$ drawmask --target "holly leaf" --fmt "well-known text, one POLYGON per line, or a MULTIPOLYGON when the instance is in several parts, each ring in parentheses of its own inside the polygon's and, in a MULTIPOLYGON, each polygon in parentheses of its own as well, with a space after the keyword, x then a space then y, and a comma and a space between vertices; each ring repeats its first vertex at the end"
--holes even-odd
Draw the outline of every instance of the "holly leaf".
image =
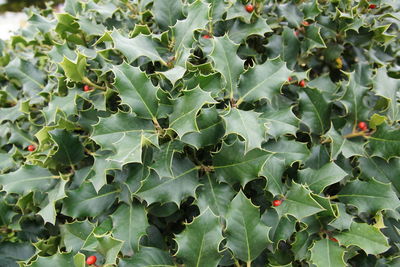
POLYGON ((43 90, 45 86, 45 74, 28 61, 26 61, 17 57, 10 62, 5 68, 5 74, 7 75, 8 79, 17 81, 19 85, 21 85, 24 91, 28 93, 32 97, 43 90))
POLYGON ((371 181, 363 181, 357 180, 347 183, 337 195, 342 202, 353 205, 357 207, 359 212, 364 212, 368 213, 373 214, 381 210, 386 210, 390 209, 395 210, 400 206, 400 202, 394 191, 392 190, 391 185, 379 182, 374 179, 369 180, 371 181))
POLYGON ((95 227, 95 226, 87 220, 83 221, 75 221, 71 223, 67 223, 60 226, 60 230, 63 244, 65 245, 67 251, 71 251, 75 253, 79 251, 84 245, 89 236, 91 235, 95 227))
POLYGON ((181 1, 169 0, 155 0, 153 4, 153 8, 154 18, 161 30, 168 30, 170 26, 173 26, 178 20, 182 19, 183 15, 182 10, 183 6, 181 1))
POLYGON ((363 147, 364 143, 350 140, 351 139, 344 138, 341 134, 336 131, 333 125, 332 124, 330 129, 325 135, 326 140, 330 140, 330 145, 331 151, 330 155, 332 160, 336 160, 337 158, 341 153, 347 158, 357 155, 360 156, 364 155, 364 151, 363 147))
POLYGON ((215 215, 225 217, 225 215, 229 205, 235 194, 235 192, 229 184, 223 183, 219 183, 216 178, 214 174, 206 173, 200 181, 202 185, 197 189, 196 194, 196 202, 201 212, 205 212, 208 207, 215 215))
POLYGON ((68 181, 69 180, 60 179, 60 182, 56 184, 56 186, 50 190, 46 192, 47 196, 47 200, 44 201, 41 205, 41 209, 37 214, 41 216, 46 224, 48 222, 50 223, 54 225, 55 225, 56 218, 57 214, 56 207, 56 202, 66 197, 65 191, 65 187, 68 181))
POLYGON ((187 133, 194 132, 200 132, 196 120, 196 116, 203 105, 208 104, 213 104, 217 102, 212 98, 210 93, 205 92, 198 87, 191 90, 183 91, 184 95, 175 100, 173 111, 169 118, 170 123, 169 126, 172 129, 181 137, 187 133))
POLYGON ((239 84, 238 89, 239 98, 236 105, 238 105, 244 101, 247 102, 254 102, 264 98, 267 98, 270 102, 273 96, 280 93, 280 89, 287 80, 291 73, 291 71, 286 67, 286 63, 279 58, 274 59, 268 60, 264 63, 248 69, 245 73, 241 75, 239 84))
POLYGON ((358 246, 368 254, 379 254, 384 252, 390 248, 388 244, 387 238, 382 234, 380 230, 372 226, 365 223, 359 223, 353 222, 349 230, 341 232, 335 235, 335 237, 339 242, 339 244, 347 247, 353 245, 358 246))
POLYGON ((269 240, 268 235, 270 228, 263 224, 260 219, 260 215, 258 207, 254 206, 249 199, 248 200, 241 190, 232 201, 226 216, 226 230, 225 228, 227 242, 226 246, 232 250, 236 258, 248 262, 252 261, 262 252, 271 241, 269 240))
POLYGON ((44 257, 40 256, 31 264, 25 266, 34 267, 42 267, 61 266, 84 266, 84 260, 85 258, 83 254, 79 253, 75 255, 72 253, 63 253, 57 252, 57 253, 51 256, 44 257))
POLYGON ((367 139, 369 140, 368 145, 371 151, 372 156, 376 156, 381 157, 387 160, 389 160, 394 157, 400 157, 400 133, 398 129, 394 129, 390 127, 385 124, 378 126, 376 131, 367 139))
POLYGON ((129 204, 131 205, 121 204, 118 208, 111 216, 113 223, 113 229, 112 236, 119 240, 124 241, 121 252, 125 255, 132 256, 139 248, 139 242, 142 236, 146 234, 146 230, 149 225, 147 218, 147 214, 145 210, 143 205, 136 203, 129 204))
POLYGON ((379 157, 372 157, 368 156, 368 157, 359 158, 358 160, 360 164, 361 173, 369 178, 374 178, 379 181, 385 183, 391 183, 396 190, 397 195, 400 195, 400 180, 397 178, 400 177, 400 159, 396 158, 392 158, 391 160, 387 161, 379 157))
POLYGON ((5 191, 9 194, 14 193, 21 195, 25 195, 30 192, 37 191, 41 191, 45 192, 55 186, 59 182, 60 176, 53 175, 50 171, 44 168, 38 166, 32 165, 24 165, 17 170, 17 171, 5 174, 0 175, 0 183, 5 191))
POLYGON ((115 201, 119 191, 118 189, 111 185, 106 185, 97 193, 93 186, 90 182, 84 182, 78 189, 72 190, 68 190, 66 193, 68 197, 64 199, 61 213, 73 217, 88 217, 86 216, 94 217, 99 215, 110 207, 115 201))
POLYGON ((71 60, 68 58, 64 56, 63 60, 60 64, 64 71, 67 78, 75 82, 83 82, 86 75, 86 66, 87 64, 86 57, 80 53, 78 53, 76 58, 75 60, 71 60))
POLYGON ((298 142, 291 140, 286 139, 288 138, 281 138, 277 141, 271 141, 263 145, 263 148, 268 151, 274 153, 276 157, 280 158, 285 160, 285 165, 292 165, 294 162, 306 160, 311 154, 305 143, 298 142))
POLYGON ((398 101, 398 88, 400 88, 400 80, 391 78, 387 74, 387 69, 383 67, 377 70, 375 78, 373 80, 373 86, 377 94, 383 97, 388 101, 389 105, 387 114, 392 121, 396 121, 400 120, 400 109, 398 101))
POLYGON ((265 119, 267 128, 267 133, 276 139, 277 138, 285 134, 290 134, 295 136, 299 126, 299 119, 293 114, 292 107, 283 107, 281 108, 272 108, 269 110, 264 112, 259 118, 265 119))
MULTIPOLYGON (((127 58, 129 63, 134 61, 138 58, 142 56, 148 57, 151 61, 158 61, 165 65, 168 65, 162 58, 156 48, 156 44, 150 35, 144 35, 140 34, 132 38, 127 38, 121 35, 118 31, 114 30, 111 34, 115 49, 119 51, 127 58)), ((129 65, 125 63, 120 68, 124 67, 128 68, 129 65)), ((136 79, 132 78, 131 80, 133 81, 136 79)), ((130 77, 129 75, 126 77, 130 77)))
POLYGON ((330 115, 331 107, 330 103, 325 100, 321 92, 317 89, 304 88, 300 94, 299 109, 301 116, 302 122, 306 124, 311 130, 311 132, 318 134, 323 134, 330 126, 330 115))
POLYGON ((323 166, 319 169, 315 170, 308 168, 303 170, 299 170, 299 181, 304 184, 308 185, 311 190, 318 194, 322 192, 326 187, 330 185, 338 182, 342 180, 347 174, 346 172, 333 162, 329 162, 323 166))
POLYGON ((239 20, 234 20, 234 21, 231 27, 229 28, 228 33, 229 39, 236 43, 240 43, 250 36, 254 35, 258 35, 263 36, 267 32, 272 32, 272 30, 268 24, 266 23, 265 19, 258 18, 255 23, 250 23, 252 24, 245 23, 239 20))
POLYGON ((344 260, 344 255, 346 250, 338 245, 337 243, 325 238, 314 242, 314 243, 311 249, 311 261, 317 266, 347 266, 344 260))
POLYGON ((58 114, 62 114, 65 119, 66 119, 71 115, 78 114, 77 109, 76 102, 77 96, 76 92, 69 92, 68 96, 61 97, 53 95, 51 97, 51 101, 50 101, 48 106, 43 109, 42 112, 46 120, 47 124, 54 123, 56 122, 57 116, 58 114))
POLYGON ((115 239, 109 235, 105 235, 107 236, 102 236, 96 237, 96 240, 97 244, 95 248, 96 251, 103 255, 104 259, 105 259, 104 266, 106 266, 115 265, 118 254, 120 252, 123 245, 123 241, 116 239, 115 239))
POLYGON ((302 49, 307 53, 309 53, 312 49, 319 48, 326 48, 326 47, 325 43, 320 34, 321 28, 316 26, 312 24, 307 27, 305 33, 304 37, 304 41, 300 44, 302 44, 302 49))
POLYGON ((312 192, 303 186, 293 182, 291 188, 287 193, 281 205, 275 208, 280 216, 289 214, 295 217, 300 220, 304 218, 320 212, 325 210, 320 204, 313 199, 310 194, 312 192))
POLYGON ((231 108, 229 113, 222 117, 225 121, 226 129, 225 136, 233 133, 239 135, 243 137, 245 141, 245 154, 250 150, 257 148, 261 149, 261 145, 265 138, 266 129, 261 119, 259 119, 260 114, 253 111, 245 111, 235 108, 231 108))
POLYGON ((206 209, 201 215, 197 217, 189 224, 187 224, 185 230, 174 238, 178 245, 178 250, 176 254, 177 257, 183 260, 184 264, 189 267, 194 266, 217 266, 222 256, 219 250, 219 246, 222 240, 224 239, 222 235, 222 227, 217 216, 214 215, 210 209, 206 209))
POLYGON ((237 84, 241 73, 244 71, 243 66, 244 62, 237 54, 237 50, 239 46, 232 42, 226 34, 222 37, 217 37, 213 38, 213 49, 210 56, 214 63, 215 69, 222 74, 225 82, 224 87, 228 93, 230 98, 232 99, 237 90, 237 84))
POLYGON ((49 132, 49 133, 56 144, 58 148, 56 153, 52 157, 57 161, 65 165, 69 165, 71 166, 76 163, 80 161, 84 158, 84 149, 78 137, 73 135, 69 132, 65 130, 59 129, 54 130, 49 132))
POLYGON ((131 258, 124 258, 120 259, 119 264, 120 267, 128 267, 133 266, 138 267, 161 266, 170 267, 175 266, 169 253, 158 248, 152 247, 140 247, 139 251, 131 258))
POLYGON ((149 176, 142 182, 142 186, 135 194, 144 199, 149 205, 156 202, 165 203, 172 202, 179 206, 182 200, 190 196, 194 196, 196 188, 200 185, 197 176, 198 168, 191 162, 187 159, 174 159, 173 163, 172 176, 159 177, 155 172, 151 172, 149 176))
POLYGON ((142 72, 139 68, 130 66, 130 65, 124 62, 123 64, 114 67, 113 71, 115 75, 115 80, 114 84, 121 96, 122 102, 130 106, 133 112, 134 112, 140 117, 148 119, 155 119, 157 115, 159 100, 158 102, 157 94, 158 88, 155 87, 145 73, 142 72))
POLYGON ((245 154, 245 146, 243 142, 236 140, 233 144, 229 145, 224 142, 220 151, 213 156, 213 165, 218 179, 232 185, 238 182, 244 187, 248 182, 258 177, 263 166, 267 160, 273 155, 260 149, 254 149, 245 154))
POLYGON ((176 141, 172 141, 162 144, 159 149, 154 152, 154 162, 151 166, 151 168, 155 170, 159 176, 163 177, 164 176, 173 176, 172 167, 173 158, 175 153, 178 152, 182 152, 184 144, 179 141, 175 140, 176 141))
POLYGON ((223 136, 225 132, 224 124, 222 119, 219 115, 214 105, 214 107, 202 109, 200 115, 196 118, 198 127, 200 132, 194 132, 188 133, 183 136, 181 140, 186 143, 196 147, 198 149, 207 146, 216 144, 223 136))
POLYGON ((108 160, 112 160, 121 164, 122 165, 132 162, 142 162, 142 146, 146 143, 157 142, 153 140, 156 136, 154 128, 150 121, 141 119, 132 115, 132 114, 121 112, 119 112, 107 118, 101 118, 97 124, 93 126, 93 131, 90 137, 94 141, 101 146, 102 150, 110 150, 114 152, 112 155, 107 157, 108 160))

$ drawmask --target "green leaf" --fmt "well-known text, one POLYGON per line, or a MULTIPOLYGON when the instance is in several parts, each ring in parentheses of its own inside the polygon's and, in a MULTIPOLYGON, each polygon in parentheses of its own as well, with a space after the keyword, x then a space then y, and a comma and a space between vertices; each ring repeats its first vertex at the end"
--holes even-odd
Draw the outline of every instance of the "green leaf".
POLYGON ((238 182, 244 187, 248 182, 258 177, 261 171, 263 166, 268 159, 273 155, 260 149, 254 149, 245 154, 245 147, 244 143, 237 140, 234 144, 229 145, 224 142, 220 151, 213 156, 213 165, 218 179, 232 185, 238 182))
MULTIPOLYGON (((153 61, 159 61, 166 66, 166 62, 162 58, 156 48, 156 44, 153 40, 151 36, 147 35, 143 35, 141 34, 133 38, 127 38, 123 36, 117 31, 113 31, 111 34, 115 49, 119 50, 128 60, 129 62, 133 62, 138 58, 142 56, 147 57, 153 61)), ((126 68, 129 66, 125 63, 122 66, 126 68)), ((126 77, 130 77, 129 75, 126 77)), ((134 80, 134 78, 130 80, 134 80)))
POLYGON ((367 157, 358 159, 360 164, 359 166, 361 170, 362 174, 370 178, 374 178, 379 181, 385 183, 391 183, 393 187, 394 187, 396 191, 398 196, 400 195, 400 180, 397 178, 400 177, 400 159, 396 158, 392 158, 391 160, 387 161, 381 158, 377 157, 371 157, 367 157))
POLYGON ((326 238, 316 241, 311 249, 311 261, 317 266, 347 266, 344 260, 345 249, 339 246, 337 243, 326 238))
POLYGON ((259 18, 255 23, 249 24, 243 22, 239 20, 235 20, 233 24, 230 28, 228 32, 228 36, 230 40, 234 41, 236 43, 240 43, 250 36, 254 35, 258 35, 262 36, 267 32, 272 32, 272 30, 269 25, 268 25, 264 19, 259 18))
POLYGON ((139 242, 142 236, 146 234, 146 230, 149 225, 147 219, 147 215, 143 205, 136 203, 132 203, 131 205, 121 204, 115 212, 111 216, 113 223, 113 236, 118 239, 124 242, 121 250, 124 255, 131 256, 139 249, 139 242))
POLYGON ((340 233, 335 235, 335 237, 339 242, 340 245, 348 246, 353 245, 357 246, 364 250, 368 254, 379 254, 384 252, 390 248, 388 244, 387 239, 379 230, 373 226, 369 225, 365 223, 359 223, 353 222, 349 230, 350 231, 344 231, 340 233))
POLYGON ((193 36, 193 32, 198 29, 205 29, 206 24, 208 23, 208 19, 209 5, 204 3, 200 0, 196 0, 186 8, 188 14, 185 20, 179 20, 172 28, 174 35, 175 43, 174 47, 174 51, 178 54, 177 58, 182 55, 182 51, 186 48, 190 48, 194 40, 193 36))
POLYGON ((95 226, 87 220, 83 221, 75 221, 71 223, 64 224, 60 226, 62 241, 65 246, 67 251, 78 252, 84 245, 88 238, 93 232, 95 226))
POLYGON ((55 13, 58 22, 55 29, 56 32, 65 37, 67 33, 78 33, 79 31, 79 25, 75 16, 75 14, 72 15, 67 13, 57 13, 56 15, 55 13))
POLYGON ((290 134, 295 136, 299 126, 299 119, 293 114, 292 107, 284 107, 280 108, 272 108, 264 113, 259 117, 266 120, 267 133, 276 139, 277 138, 285 134, 290 134))
POLYGON ((80 161, 84 158, 84 149, 78 137, 73 135, 69 132, 65 130, 57 129, 49 132, 52 138, 58 147, 57 151, 52 157, 59 162, 65 165, 72 165, 80 161))
POLYGON ((232 100, 235 93, 236 95, 237 85, 240 74, 244 71, 243 67, 244 61, 237 56, 237 50, 239 46, 232 42, 226 34, 225 36, 221 37, 217 37, 213 38, 213 50, 210 55, 211 59, 213 60, 214 64, 216 70, 221 73, 224 78, 225 83, 224 87, 232 100))
POLYGON ((158 101, 157 94, 158 88, 155 87, 145 73, 142 72, 139 68, 131 66, 124 62, 122 65, 114 66, 113 71, 115 75, 115 81, 114 85, 120 94, 122 102, 130 106, 133 112, 135 112, 139 117, 151 119, 156 118, 158 109, 158 101))
POLYGON ((73 253, 61 253, 60 252, 48 257, 43 257, 39 256, 32 264, 25 266, 34 267, 45 267, 58 266, 62 267, 67 266, 74 266, 78 267, 84 266, 84 258, 81 253, 77 254, 74 257, 73 253))
POLYGON ((37 191, 44 191, 44 192, 53 187, 59 182, 60 177, 52 174, 51 172, 44 168, 38 166, 32 165, 24 165, 16 171, 1 175, 0 176, 0 183, 5 191, 9 194, 14 193, 22 195, 26 195, 30 192, 37 191))
POLYGON ((267 181, 266 190, 270 192, 274 195, 284 195, 285 191, 285 187, 282 182, 282 177, 285 170, 285 162, 283 159, 277 158, 273 156, 268 159, 265 164, 262 170, 261 175, 267 178, 267 181))
POLYGON ((22 261, 27 260, 34 255, 36 250, 35 247, 27 242, 21 243, 15 243, 4 241, 3 240, 0 244, 0 257, 2 260, 1 264, 8 267, 18 267, 17 261, 22 261))
POLYGON ((128 267, 132 266, 139 267, 161 266, 165 267, 174 266, 172 259, 168 252, 162 250, 154 247, 140 247, 140 250, 131 258, 122 258, 119 262, 118 266, 123 267, 128 267))
POLYGON ((311 191, 307 189, 303 186, 293 182, 291 188, 287 193, 281 205, 275 208, 280 216, 288 214, 292 215, 301 221, 304 218, 320 212, 326 210, 322 206, 317 203, 310 195, 311 191))
POLYGON ((388 114, 389 118, 393 121, 397 121, 400 120, 400 109, 398 101, 398 89, 400 86, 400 79, 394 79, 388 76, 386 68, 383 67, 378 69, 375 77, 373 80, 373 86, 375 89, 377 94, 387 99, 389 103, 388 114))
POLYGON ((259 209, 250 202, 241 190, 232 201, 226 216, 226 231, 227 247, 231 249, 236 258, 248 262, 252 261, 264 250, 270 241, 268 237, 269 228, 260 221, 260 216, 259 209))
POLYGON ((338 182, 342 180, 347 174, 346 172, 334 163, 330 162, 321 167, 320 169, 316 170, 309 168, 299 171, 299 181, 302 183, 307 184, 309 188, 313 191, 318 194, 322 192, 325 188, 330 185, 338 182))
POLYGON ((56 207, 56 202, 66 197, 65 191, 65 187, 68 181, 66 180, 61 179, 59 183, 57 183, 55 187, 47 192, 47 201, 44 201, 44 204, 41 205, 42 207, 40 211, 37 214, 41 216, 46 224, 47 221, 48 222, 54 225, 55 225, 56 218, 57 214, 56 207))
POLYGON ((398 129, 394 129, 390 127, 386 125, 381 125, 377 127, 377 131, 371 135, 368 139, 369 141, 368 145, 372 153, 372 156, 376 156, 381 157, 387 160, 389 160, 394 157, 400 157, 400 132, 398 129))
POLYGON ((196 147, 198 149, 207 146, 216 144, 224 135, 225 131, 224 124, 222 119, 219 115, 214 105, 214 107, 208 108, 203 108, 200 114, 196 119, 199 131, 200 132, 194 132, 188 133, 183 136, 181 140, 186 143, 196 147))
POLYGON ((349 229, 353 221, 353 216, 349 215, 346 211, 346 205, 342 203, 337 203, 335 204, 337 207, 337 215, 338 217, 333 221, 328 224, 340 230, 345 230, 349 229))
POLYGON ((86 75, 86 67, 87 63, 86 58, 85 56, 79 53, 76 59, 72 61, 68 58, 64 56, 63 60, 60 64, 64 71, 67 78, 75 82, 83 82, 86 75))
POLYGON ((104 236, 96 237, 97 245, 95 249, 95 250, 101 254, 102 254, 105 259, 104 266, 111 266, 116 264, 117 255, 121 250, 123 243, 124 242, 116 239, 115 239, 109 235, 104 236))
POLYGON ((169 118, 169 126, 177 133, 180 138, 187 133, 194 132, 200 132, 196 120, 196 116, 200 109, 206 104, 212 104, 217 102, 212 98, 210 93, 206 92, 197 87, 193 90, 183 91, 184 95, 175 100, 173 111, 169 118))
POLYGON ((272 97, 273 96, 280 93, 280 89, 287 80, 291 73, 291 71, 286 67, 286 63, 279 58, 275 58, 277 59, 268 60, 261 65, 257 65, 254 67, 249 69, 241 76, 240 81, 238 88, 239 95, 238 106, 242 101, 249 102, 254 102, 259 100, 265 98, 271 101, 272 97))
POLYGON ((174 159, 172 166, 173 166, 172 173, 174 175, 163 177, 159 177, 155 172, 151 172, 149 176, 142 182, 142 186, 136 194, 137 195, 145 200, 149 204, 157 202, 163 203, 174 202, 179 206, 182 200, 190 196, 194 196, 196 188, 200 185, 198 179, 197 174, 198 168, 191 162, 187 159, 174 159))
POLYGON ((286 139, 287 138, 282 138, 277 141, 271 141, 262 146, 266 150, 274 153, 276 157, 284 159, 286 165, 292 165, 294 162, 306 160, 310 155, 310 152, 306 144, 286 139))
POLYGON ((61 97, 53 95, 52 96, 51 101, 50 101, 48 106, 43 109, 42 112, 46 120, 47 124, 54 123, 56 122, 57 116, 58 114, 62 114, 65 119, 66 119, 71 115, 77 114, 77 108, 76 104, 77 94, 74 92, 69 92, 68 96, 61 97))
POLYGON ((212 212, 218 216, 225 216, 227 210, 229 205, 235 194, 235 191, 228 184, 224 183, 219 183, 214 174, 206 173, 200 181, 202 185, 197 189, 196 194, 196 203, 202 213, 208 208, 211 209, 212 212))
POLYGON ((326 101, 319 90, 315 89, 304 88, 300 95, 299 109, 301 114, 302 122, 306 124, 311 130, 311 132, 318 134, 323 134, 330 126, 330 113, 331 107, 330 103, 326 101))
POLYGON ((206 209, 201 215, 197 217, 189 224, 187 224, 185 230, 174 238, 178 245, 178 250, 176 254, 177 257, 183 260, 184 264, 189 267, 196 266, 217 266, 222 256, 219 250, 219 245, 223 239, 222 232, 222 225, 220 225, 218 217, 215 216, 210 209, 206 209))
POLYGON ((160 146, 159 150, 155 151, 154 154, 154 162, 151 166, 157 173, 160 176, 173 176, 172 167, 173 158, 175 153, 178 152, 182 152, 184 144, 179 141, 175 140, 176 141, 171 141, 164 144, 160 146))
POLYGON ((259 118, 260 114, 253 111, 245 111, 235 108, 231 108, 229 113, 222 117, 224 119, 226 127, 226 131, 225 135, 228 135, 232 133, 237 134, 243 137, 245 141, 245 154, 250 150, 257 148, 261 149, 261 145, 265 138, 266 129, 263 122, 259 118))
POLYGON ((33 96, 44 89, 45 78, 45 74, 34 66, 33 64, 28 61, 23 60, 19 58, 16 58, 10 62, 5 68, 5 72, 7 76, 10 80, 14 80, 18 82, 22 87, 24 91, 28 93, 28 95, 33 96))
POLYGON ((153 126, 150 121, 141 119, 132 115, 132 114, 121 112, 119 112, 107 118, 101 118, 97 124, 93 126, 93 131, 90 138, 100 145, 103 150, 110 150, 114 152, 112 155, 107 157, 107 159, 120 163, 122 165, 132 162, 142 162, 142 147, 147 140, 152 140, 152 138, 156 136, 153 126))
POLYGON ((183 17, 182 10, 182 6, 183 8, 181 1, 169 0, 154 0, 153 7, 154 18, 161 30, 168 30, 169 27, 175 25, 175 23, 183 17))
POLYGON ((84 217, 88 216, 93 217, 99 215, 110 207, 115 201, 119 191, 115 187, 110 185, 106 185, 97 193, 93 186, 90 182, 84 182, 79 188, 74 190, 70 190, 66 192, 67 198, 64 199, 63 204, 62 213, 68 216, 77 217, 84 217))
POLYGON ((312 49, 319 48, 326 48, 326 47, 325 43, 320 34, 320 32, 321 28, 314 25, 311 25, 306 28, 305 36, 304 34, 304 40, 302 43, 302 47, 305 52, 309 53, 312 49))
POLYGON ((345 185, 342 189, 337 195, 342 202, 353 205, 357 207, 359 212, 365 212, 373 214, 381 210, 386 210, 390 209, 395 210, 400 206, 400 202, 394 191, 392 189, 390 184, 386 184, 379 182, 374 179, 369 180, 371 181, 364 181, 356 180, 345 185))
POLYGON ((332 160, 336 160, 339 155, 342 154, 347 158, 351 157, 356 155, 361 156, 365 153, 363 147, 364 143, 355 141, 345 138, 339 133, 336 131, 333 125, 332 124, 330 129, 325 135, 326 139, 331 141, 331 146, 330 144, 331 150, 331 158, 332 160))

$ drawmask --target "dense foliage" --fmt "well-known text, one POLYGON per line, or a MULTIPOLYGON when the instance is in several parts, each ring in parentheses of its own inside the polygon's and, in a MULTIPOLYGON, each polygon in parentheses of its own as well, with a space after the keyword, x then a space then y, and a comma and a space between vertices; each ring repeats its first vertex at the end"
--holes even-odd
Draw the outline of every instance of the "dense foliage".
POLYGON ((7 42, 0 41, 0 266, 85 266, 87 260, 100 266, 322 266, 399 266, 400 218, 399 212, 400 176, 400 93, 400 0, 239 1, 203 0, 67 0, 64 13, 55 13, 50 9, 28 11, 30 24, 7 42))

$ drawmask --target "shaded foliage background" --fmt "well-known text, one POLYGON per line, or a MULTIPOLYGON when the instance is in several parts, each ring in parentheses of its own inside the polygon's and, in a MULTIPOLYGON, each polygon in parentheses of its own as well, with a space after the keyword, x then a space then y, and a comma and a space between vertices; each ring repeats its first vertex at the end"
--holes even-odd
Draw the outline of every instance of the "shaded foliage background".
POLYGON ((66 0, 65 13, 55 13, 50 9, 29 9, 29 26, 23 29, 8 42, 0 41, 0 250, 1 266, 84 266, 85 256, 96 255, 101 266, 328 266, 398 266, 400 172, 399 50, 400 2, 394 0, 368 1, 253 1, 255 9, 251 14, 244 9, 246 1, 197 0, 193 1, 162 0, 122 1, 111 0, 87 1, 66 0), (368 121, 369 129, 356 128, 359 121, 368 121), (273 207, 272 200, 283 200, 281 205, 273 207), (26 150, 29 145, 35 145, 35 151, 26 150))

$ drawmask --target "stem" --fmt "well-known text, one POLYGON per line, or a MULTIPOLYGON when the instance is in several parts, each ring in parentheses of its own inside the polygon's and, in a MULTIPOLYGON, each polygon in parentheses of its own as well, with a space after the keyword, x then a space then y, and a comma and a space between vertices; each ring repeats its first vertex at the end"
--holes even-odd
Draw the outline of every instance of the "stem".
POLYGON ((344 138, 352 138, 361 136, 365 137, 365 132, 363 131, 359 131, 361 132, 353 132, 344 136, 344 138))
POLYGON ((241 266, 238 261, 238 260, 235 259, 235 266, 237 267, 241 267, 241 266))
POLYGON ((335 199, 337 199, 339 197, 336 195, 332 196, 329 196, 329 198, 330 200, 335 199))
POLYGON ((96 84, 89 80, 89 79, 90 78, 84 77, 82 81, 90 86, 91 86, 98 89, 102 90, 106 90, 108 88, 100 86, 96 84))
POLYGON ((249 261, 246 263, 246 267, 251 267, 251 261, 249 261))

